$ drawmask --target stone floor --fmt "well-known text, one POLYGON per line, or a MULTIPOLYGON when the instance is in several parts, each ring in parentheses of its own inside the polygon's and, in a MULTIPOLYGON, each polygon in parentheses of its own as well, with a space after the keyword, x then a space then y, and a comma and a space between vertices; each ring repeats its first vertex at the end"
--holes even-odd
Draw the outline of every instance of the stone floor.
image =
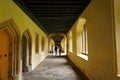
POLYGON ((83 75, 85 74, 82 74, 69 60, 65 57, 67 56, 55 56, 49 55, 45 60, 36 67, 33 71, 26 73, 24 73, 23 77, 25 78, 22 80, 90 80, 88 79, 83 75))

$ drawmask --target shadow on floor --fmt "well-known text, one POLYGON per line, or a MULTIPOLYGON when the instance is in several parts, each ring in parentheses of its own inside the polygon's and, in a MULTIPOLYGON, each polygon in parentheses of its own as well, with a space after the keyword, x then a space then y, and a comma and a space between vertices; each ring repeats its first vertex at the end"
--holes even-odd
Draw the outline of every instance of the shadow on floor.
POLYGON ((89 80, 85 75, 84 73, 79 70, 79 68, 77 68, 71 60, 66 56, 66 58, 68 61, 68 63, 77 74, 80 78, 80 80, 89 80))

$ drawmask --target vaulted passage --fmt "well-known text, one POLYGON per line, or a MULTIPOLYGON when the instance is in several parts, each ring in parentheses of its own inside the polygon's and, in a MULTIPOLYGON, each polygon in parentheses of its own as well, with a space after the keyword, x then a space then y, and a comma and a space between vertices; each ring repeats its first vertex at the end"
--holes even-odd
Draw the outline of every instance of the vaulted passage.
POLYGON ((120 80, 120 14, 120 0, 0 0, 0 80, 120 80))
POLYGON ((40 64, 32 71, 27 73, 24 73, 24 79, 22 80, 88 80, 84 75, 83 73, 82 73, 78 70, 77 69, 67 58, 66 56, 50 56, 52 55, 49 56, 40 64))

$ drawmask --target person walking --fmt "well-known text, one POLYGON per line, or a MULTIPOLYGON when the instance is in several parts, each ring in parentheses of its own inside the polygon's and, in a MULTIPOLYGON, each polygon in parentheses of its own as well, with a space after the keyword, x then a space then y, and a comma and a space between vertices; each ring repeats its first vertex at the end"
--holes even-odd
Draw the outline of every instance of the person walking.
POLYGON ((51 53, 53 56, 53 44, 51 47, 51 53))
POLYGON ((61 56, 61 52, 62 50, 60 46, 59 51, 59 56, 61 56))
POLYGON ((57 46, 55 46, 55 53, 57 56, 57 46))

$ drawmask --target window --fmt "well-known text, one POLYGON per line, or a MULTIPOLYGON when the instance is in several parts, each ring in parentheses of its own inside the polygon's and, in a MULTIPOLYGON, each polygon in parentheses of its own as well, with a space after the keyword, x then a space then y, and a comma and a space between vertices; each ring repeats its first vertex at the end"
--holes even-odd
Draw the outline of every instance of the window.
POLYGON ((116 59, 117 63, 116 61, 117 65, 117 76, 119 76, 120 78, 120 26, 117 24, 119 24, 119 20, 117 21, 116 19, 117 23, 116 21, 117 25, 115 27, 115 36, 116 48, 115 46, 116 50, 116 58, 117 60, 116 59))
POLYGON ((82 18, 80 18, 77 25, 76 29, 77 33, 77 55, 86 60, 88 60, 88 44, 87 31, 86 23, 86 19, 82 18))
POLYGON ((87 30, 85 25, 82 32, 82 54, 83 54, 87 55, 88 53, 88 47, 87 34, 87 30))
POLYGON ((119 76, 120 78, 120 15, 119 17, 120 11, 120 6, 116 6, 120 4, 120 0, 114 0, 115 3, 113 4, 115 4, 114 9, 114 15, 115 29, 115 39, 116 45, 115 43, 116 52, 116 56, 115 54, 116 58, 116 64, 117 70, 116 68, 117 72, 117 76, 119 76))
POLYGON ((35 33, 35 52, 38 53, 39 51, 39 37, 38 33, 35 33))
POLYGON ((68 49, 69 47, 69 52, 72 52, 72 32, 70 30, 69 37, 69 42, 68 49))

